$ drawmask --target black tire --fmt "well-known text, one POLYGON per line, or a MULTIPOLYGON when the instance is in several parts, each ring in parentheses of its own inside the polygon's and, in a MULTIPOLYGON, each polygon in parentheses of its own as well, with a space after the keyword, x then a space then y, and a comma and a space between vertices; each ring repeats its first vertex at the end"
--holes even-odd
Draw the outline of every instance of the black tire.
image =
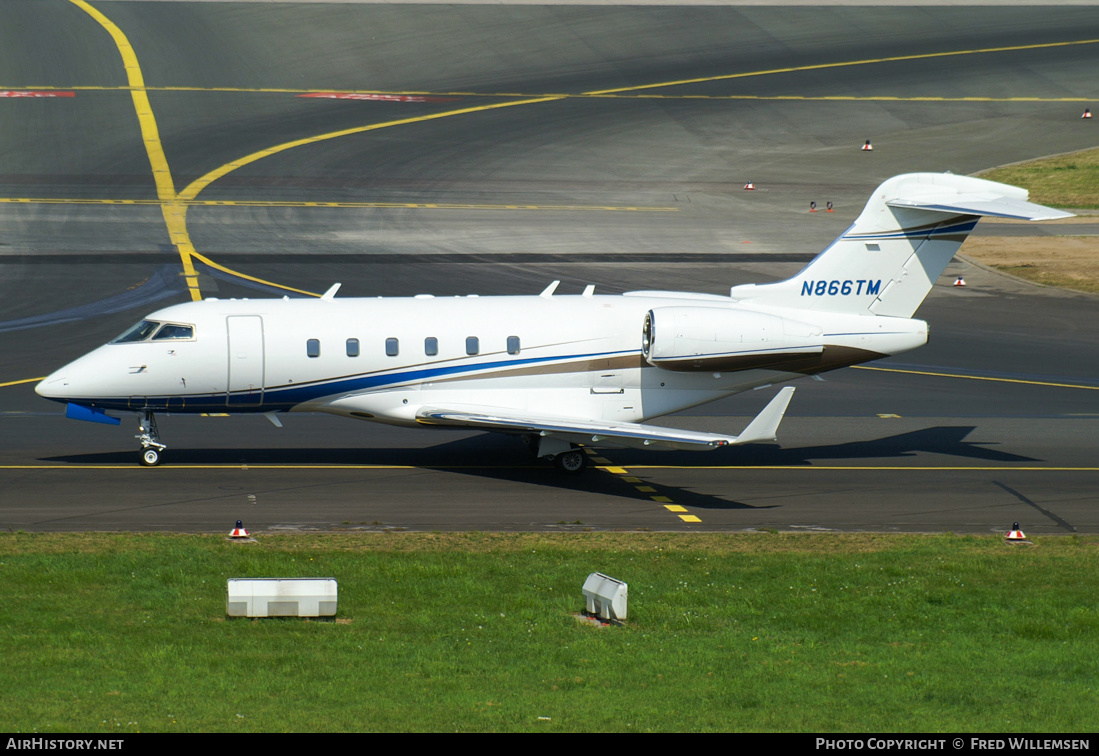
POLYGON ((143 466, 157 466, 160 462, 160 455, 159 450, 149 447, 150 448, 143 449, 141 453, 140 461, 143 466))
POLYGON ((579 473, 586 467, 587 461, 587 456, 581 449, 574 449, 555 456, 554 463, 560 471, 570 474, 575 474, 579 473))

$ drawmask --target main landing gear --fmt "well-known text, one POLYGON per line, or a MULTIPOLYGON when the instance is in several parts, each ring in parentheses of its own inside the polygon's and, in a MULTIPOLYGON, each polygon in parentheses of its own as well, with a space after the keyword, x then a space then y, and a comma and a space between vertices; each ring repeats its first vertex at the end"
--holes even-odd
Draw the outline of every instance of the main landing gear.
POLYGON ((523 438, 535 456, 541 459, 551 461, 560 472, 571 474, 580 473, 587 465, 587 455, 581 447, 551 436, 542 436, 530 435, 523 438))
POLYGON ((575 474, 580 472, 586 467, 587 461, 586 455, 581 449, 577 448, 556 455, 552 460, 559 471, 570 474, 575 474))
POLYGON ((161 441, 153 411, 145 410, 139 425, 139 434, 134 437, 140 441, 142 448, 140 461, 143 466, 157 466, 160 461, 160 454, 166 447, 161 441))

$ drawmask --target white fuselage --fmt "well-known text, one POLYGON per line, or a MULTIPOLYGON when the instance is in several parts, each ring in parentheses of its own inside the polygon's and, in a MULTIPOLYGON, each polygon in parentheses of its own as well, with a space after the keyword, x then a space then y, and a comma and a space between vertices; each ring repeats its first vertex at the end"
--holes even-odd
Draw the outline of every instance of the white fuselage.
POLYGON ((156 338, 104 345, 52 374, 37 389, 44 396, 100 409, 179 412, 263 412, 318 411, 396 424, 416 425, 416 410, 428 406, 495 408, 545 417, 576 417, 636 423, 749 389, 913 349, 926 342, 927 328, 923 321, 892 317, 805 312, 740 306, 727 297, 646 292, 620 296, 559 296, 208 300, 172 306, 148 315, 147 321, 193 326, 190 338, 156 338), (659 362, 657 349, 643 354, 643 329, 649 313, 655 313, 655 340, 664 348, 686 349, 681 359, 659 362))
POLYGON ((658 427, 640 422, 750 389, 905 352, 927 342, 927 323, 911 318, 981 215, 1034 220, 1062 218, 1071 214, 1030 203, 1026 190, 980 179, 946 174, 915 173, 893 177, 879 185, 854 223, 804 269, 784 282, 734 285, 729 296, 656 291, 596 297, 591 286, 580 296, 554 296, 556 281, 538 296, 336 299, 337 284, 319 299, 208 300, 172 306, 153 313, 115 340, 60 369, 35 386, 38 394, 67 404, 66 416, 92 421, 118 423, 105 410, 137 410, 144 464, 157 464, 162 448, 154 413, 265 412, 316 411, 395 424, 471 428, 525 436, 540 457, 557 459, 565 470, 583 467, 582 445, 700 449, 773 440, 794 389, 785 386, 738 436, 658 427))

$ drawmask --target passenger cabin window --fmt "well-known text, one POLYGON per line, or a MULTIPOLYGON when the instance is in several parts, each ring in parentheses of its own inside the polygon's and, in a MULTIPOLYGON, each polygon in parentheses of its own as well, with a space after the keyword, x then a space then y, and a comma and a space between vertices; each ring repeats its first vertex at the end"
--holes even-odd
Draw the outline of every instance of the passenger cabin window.
POLYGON ((170 324, 166 324, 157 331, 152 340, 189 340, 194 338, 194 327, 190 325, 170 324))
POLYGON ((349 338, 346 342, 346 353, 348 357, 358 357, 360 353, 360 346, 358 338, 349 338))
POLYGON ((397 338, 391 337, 386 339, 385 346, 387 356, 394 357, 399 355, 399 342, 397 338))
POLYGON ((476 355, 479 351, 479 341, 478 337, 471 336, 466 338, 466 355, 476 355))
POLYGON ((436 356, 438 353, 438 339, 435 337, 427 337, 425 340, 425 355, 430 356, 436 356))
POLYGON ((143 341, 147 339, 162 324, 155 321, 143 320, 123 333, 111 342, 115 344, 120 343, 129 343, 143 341))
POLYGON ((520 338, 517 336, 509 336, 507 339, 507 352, 510 354, 520 354, 520 338))
POLYGON ((318 339, 307 339, 307 356, 311 358, 316 358, 320 356, 320 343, 318 339))

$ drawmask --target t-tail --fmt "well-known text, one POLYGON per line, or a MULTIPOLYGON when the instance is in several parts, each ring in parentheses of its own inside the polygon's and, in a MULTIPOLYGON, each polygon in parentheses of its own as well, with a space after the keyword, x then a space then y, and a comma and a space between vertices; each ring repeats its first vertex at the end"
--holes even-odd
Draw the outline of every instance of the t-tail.
POLYGON ((765 306, 788 307, 812 311, 889 316, 911 318, 982 215, 1038 221, 1069 217, 1073 214, 1029 202, 1027 190, 987 180, 949 174, 915 173, 893 177, 879 186, 854 224, 794 277, 778 283, 734 286, 729 294, 736 300, 765 306))

